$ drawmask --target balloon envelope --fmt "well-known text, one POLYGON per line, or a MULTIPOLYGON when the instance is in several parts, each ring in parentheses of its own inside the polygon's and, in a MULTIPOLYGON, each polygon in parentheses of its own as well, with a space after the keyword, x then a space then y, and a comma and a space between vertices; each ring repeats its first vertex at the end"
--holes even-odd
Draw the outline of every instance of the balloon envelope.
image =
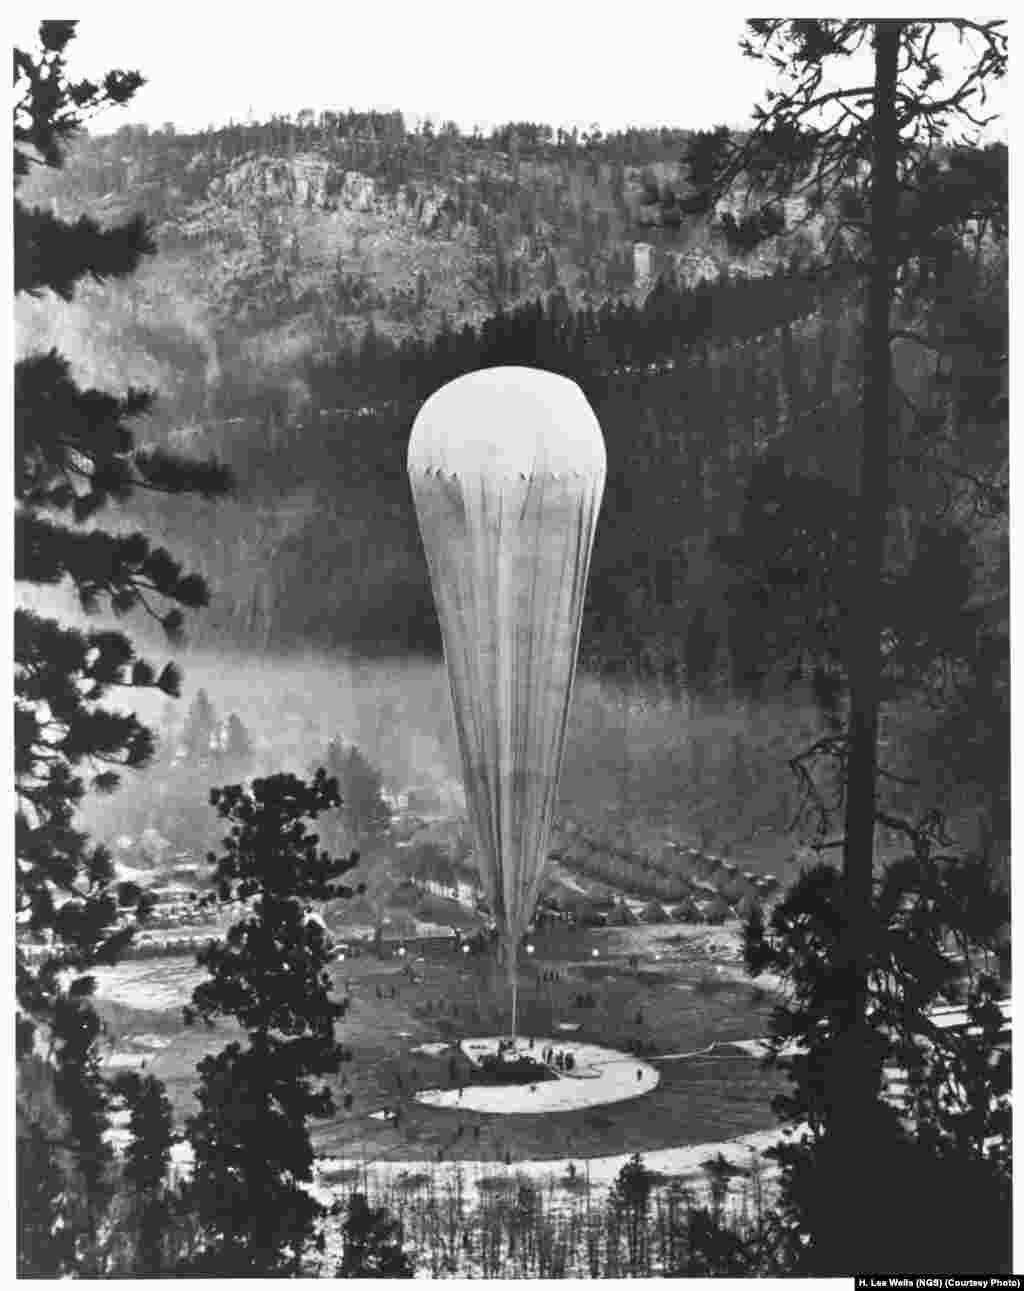
POLYGON ((414 424, 408 452, 409 475, 440 622, 467 800, 482 882, 515 973, 515 949, 534 911, 544 868, 565 740, 588 568, 606 471, 605 447, 597 419, 577 385, 564 377, 527 368, 494 368, 457 378, 427 399, 414 424))

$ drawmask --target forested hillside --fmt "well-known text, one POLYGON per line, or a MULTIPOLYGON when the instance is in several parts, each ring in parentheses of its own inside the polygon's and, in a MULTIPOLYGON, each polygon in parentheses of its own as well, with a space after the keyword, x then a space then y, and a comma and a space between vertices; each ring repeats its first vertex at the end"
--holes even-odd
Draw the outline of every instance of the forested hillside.
POLYGON ((648 285, 660 269, 675 267, 691 278, 711 269, 703 226, 684 219, 676 195, 685 132, 636 132, 612 139, 564 137, 556 142, 538 126, 509 127, 489 139, 461 136, 455 130, 406 132, 399 116, 350 115, 237 127, 192 137, 128 127, 109 137, 84 140, 62 176, 39 180, 38 195, 55 196, 66 214, 88 205, 110 219, 139 210, 160 229, 163 278, 200 297, 218 319, 243 332, 304 331, 314 353, 360 336, 369 320, 384 334, 432 333, 446 316, 454 326, 480 322, 497 308, 562 285, 575 307, 648 285))
MULTIPOLYGON (((140 432, 144 440, 220 457, 239 478, 235 499, 218 508, 147 499, 146 521, 211 582, 214 604, 193 629, 197 638, 282 650, 301 644, 382 652, 437 652, 439 638, 404 471, 407 436, 420 401, 459 372, 496 363, 535 364, 574 376, 596 407, 609 445, 609 481, 590 583, 582 652, 588 666, 696 682, 741 677, 751 669, 727 597, 732 576, 715 543, 738 528, 753 466, 770 456, 847 486, 853 466, 848 428, 858 405, 858 294, 851 274, 814 270, 820 216, 744 256, 713 217, 689 214, 679 159, 686 133, 644 131, 577 137, 522 123, 485 138, 445 129, 407 132, 399 116, 300 114, 297 118, 188 136, 128 127, 111 136, 81 139, 66 169, 35 180, 31 196, 68 216, 86 210, 112 220, 141 209, 155 224, 159 252, 133 280, 83 291, 72 305, 19 301, 23 349, 58 341, 84 379, 114 389, 145 383, 160 395, 140 432)), ((959 414, 979 384, 1003 379, 969 344, 939 365, 917 346, 896 347, 908 441, 916 434, 911 402, 957 428, 955 469, 966 483, 979 470, 1000 489, 1003 440, 959 414)), ((917 311, 936 325, 968 313, 991 333, 1005 327, 1005 249, 996 216, 973 224, 952 272, 921 292, 917 311)), ((938 484, 908 458, 899 544, 911 559, 919 522, 954 475, 938 484)), ((1000 518, 975 528, 989 567, 999 562, 1000 518)), ((977 158, 953 152, 944 163, 952 178, 970 182, 977 158)), ((1006 150, 983 153, 982 179, 996 187, 1006 150)))

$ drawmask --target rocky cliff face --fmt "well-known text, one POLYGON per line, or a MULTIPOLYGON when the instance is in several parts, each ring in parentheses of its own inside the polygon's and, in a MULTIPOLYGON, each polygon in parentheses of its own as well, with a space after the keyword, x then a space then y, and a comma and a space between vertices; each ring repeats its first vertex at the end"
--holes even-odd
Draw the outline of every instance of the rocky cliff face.
POLYGON ((369 214, 377 209, 378 199, 374 180, 355 171, 342 171, 327 160, 310 154, 303 154, 290 159, 256 156, 240 160, 226 174, 211 181, 208 191, 211 198, 236 206, 254 202, 277 202, 317 211, 333 211, 342 209, 369 214))
POLYGON ((447 320, 453 327, 478 326, 497 310, 561 289, 571 309, 599 305, 606 297, 646 295, 660 273, 675 264, 682 278, 711 276, 715 267, 680 265, 679 256, 700 234, 674 239, 660 230, 643 236, 630 212, 638 184, 632 169, 616 195, 608 175, 554 158, 519 166, 498 149, 425 164, 412 142, 389 169, 365 173, 341 152, 309 145, 290 152, 276 143, 241 153, 227 152, 214 138, 176 149, 164 141, 147 156, 143 145, 123 156, 99 141, 85 145, 79 161, 36 184, 41 200, 67 205, 67 216, 87 212, 113 222, 141 209, 153 223, 161 252, 138 279, 133 319, 192 334, 181 320, 201 317, 204 331, 224 337, 227 351, 240 349, 264 371, 360 342, 371 320, 377 332, 397 340, 412 334, 431 336, 447 320))
POLYGON ((438 183, 423 181, 390 188, 364 173, 334 165, 328 157, 304 152, 291 157, 249 153, 208 180, 201 197, 176 206, 157 227, 158 243, 170 254, 153 265, 174 296, 201 299, 221 328, 266 334, 272 347, 291 350, 301 341, 312 352, 359 340, 371 318, 378 333, 400 338, 411 330, 433 333, 445 314, 455 324, 478 324, 494 311, 493 253, 483 249, 478 230, 459 216, 451 194, 438 183))
POLYGON ((381 192, 373 178, 354 170, 344 170, 313 154, 300 154, 289 160, 264 155, 247 158, 235 164, 226 174, 211 181, 207 193, 212 200, 235 207, 256 203, 276 203, 316 212, 350 212, 355 214, 393 216, 401 220, 411 220, 426 233, 432 232, 438 226, 443 208, 448 204, 446 193, 436 187, 425 190, 423 185, 407 186, 392 196, 381 192))

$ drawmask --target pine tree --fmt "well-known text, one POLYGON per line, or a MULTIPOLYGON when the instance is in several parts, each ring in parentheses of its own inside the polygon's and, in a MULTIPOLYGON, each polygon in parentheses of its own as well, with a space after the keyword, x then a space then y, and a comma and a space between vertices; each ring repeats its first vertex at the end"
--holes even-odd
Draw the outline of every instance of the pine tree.
POLYGON ((350 1198, 342 1231, 344 1243, 343 1257, 335 1273, 338 1278, 411 1278, 415 1275, 412 1263, 403 1249, 401 1224, 383 1206, 371 1207, 364 1194, 355 1191, 350 1198))
MULTIPOLYGON (((743 141, 733 141, 726 130, 698 136, 687 157, 696 192, 686 206, 706 213, 737 184, 746 190, 744 213, 722 221, 727 237, 746 250, 786 227, 785 198, 801 198, 809 216, 833 216, 835 257, 863 273, 863 379, 858 476, 854 498, 821 531, 836 577, 808 625, 829 637, 833 668, 815 674, 844 697, 839 729, 831 731, 824 746, 838 761, 843 826, 841 840, 844 886, 842 935, 830 951, 832 1052, 828 1125, 835 1194, 816 1248, 828 1272, 851 1272, 864 1254, 859 1227, 850 1224, 876 1174, 871 1127, 877 1127, 882 1053, 870 1022, 869 962, 875 922, 875 834, 879 808, 879 718, 886 692, 883 632, 890 603, 886 581, 886 553, 893 484, 892 461, 897 417, 893 375, 894 304, 908 305, 916 275, 940 252, 945 212, 933 211, 940 225, 925 219, 913 200, 949 123, 982 125, 976 110, 990 81, 1005 74, 1006 24, 965 20, 769 20, 751 20, 745 50, 751 57, 769 60, 783 72, 782 88, 770 91, 766 105, 755 109, 755 126, 743 141), (944 28, 976 41, 971 63, 952 87, 944 83, 936 39, 944 28), (874 50, 872 83, 824 88, 825 80, 866 43, 874 50)), ((797 585, 777 580, 767 586, 785 598, 797 585)), ((796 543, 807 535, 790 524, 796 543)))
POLYGON ((125 1151, 122 1172, 129 1198, 127 1230, 131 1244, 124 1261, 126 1272, 139 1277, 155 1277, 164 1274, 168 1262, 166 1249, 167 1231, 171 1224, 174 1203, 167 1176, 173 1139, 171 1106, 161 1081, 152 1076, 140 1077, 136 1072, 124 1072, 114 1081, 113 1091, 128 1113, 129 1142, 125 1151))
POLYGON ((707 606, 697 606, 688 620, 683 651, 683 664, 687 681, 695 691, 707 685, 713 674, 719 640, 718 635, 709 621, 710 617, 707 606))
POLYGON ((247 1048, 236 1042, 200 1062, 199 1112, 188 1120, 187 1135, 195 1153, 195 1173, 190 1197, 205 1237, 193 1272, 217 1276, 297 1275, 324 1210, 303 1186, 312 1180, 313 1157, 308 1120, 330 1115, 335 1107, 330 1087, 313 1081, 336 1074, 346 1054, 334 1031, 348 1004, 331 998, 329 938, 320 922, 308 917, 310 905, 353 895, 339 880, 359 858, 335 859, 319 848, 317 836, 307 831, 305 821, 339 805, 337 782, 320 770, 308 784, 286 773, 254 781, 250 792, 236 785, 211 792, 219 816, 231 825, 221 857, 210 856, 217 899, 225 903, 244 902, 251 913, 231 927, 224 943, 211 943, 198 957, 210 976, 195 989, 186 1021, 233 1017, 247 1033, 247 1048))
POLYGON ((772 1270, 753 1258, 755 1254, 734 1224, 730 1224, 725 1205, 730 1180, 738 1171, 720 1152, 702 1163, 707 1189, 709 1204, 689 1207, 685 1227, 685 1242, 687 1256, 683 1271, 689 1277, 735 1277, 770 1274, 772 1270))
MULTIPOLYGON (((999 1044, 1003 1023, 997 981, 975 963, 985 951, 992 951, 1006 914, 1005 900, 992 888, 986 866, 939 853, 922 829, 913 854, 888 866, 875 898, 867 964, 872 1012, 868 1041, 874 1061, 906 1072, 907 1091, 903 1107, 876 1099, 860 1129, 873 1148, 872 1179, 858 1179, 862 1192, 859 1267, 967 1273, 1010 1268, 1010 1056, 999 1044), (967 1026, 942 1030, 929 1014, 934 1001, 963 998, 967 1026), (961 962, 947 954, 951 940, 971 965, 966 990, 960 987, 961 962)), ((841 1156, 830 1130, 841 1050, 835 1046, 834 964, 845 932, 847 895, 838 871, 821 863, 804 872, 766 921, 755 911, 746 931, 747 962, 752 974, 771 971, 786 980, 789 999, 770 1040, 775 1054, 795 1043, 803 1052, 785 1063, 791 1086, 773 1105, 783 1121, 803 1128, 771 1153, 782 1167, 778 1256, 785 1271, 794 1274, 838 1267, 832 1212, 840 1181, 854 1166, 841 1156)))
POLYGON ((392 815, 382 796, 382 776, 378 769, 353 745, 346 748, 340 740, 334 739, 326 750, 324 765, 329 775, 336 778, 340 787, 341 799, 340 818, 350 838, 358 845, 376 840, 387 830, 392 815))
POLYGON ((553 254, 550 248, 548 248, 545 255, 543 268, 544 280, 544 288, 548 291, 553 291, 557 289, 559 285, 558 267, 553 254))
POLYGON ((622 1167, 616 1177, 609 1195, 609 1203, 612 1211, 625 1226, 628 1264, 628 1272, 634 1276, 647 1272, 647 1242, 650 1205, 653 1180, 640 1155, 635 1153, 622 1167))
POLYGON ((189 759, 194 762, 209 762, 213 754, 213 742, 218 723, 216 712, 204 688, 200 688, 189 710, 185 723, 182 736, 182 742, 189 759))
POLYGON ((231 761, 241 766, 247 765, 252 756, 252 744, 247 730, 240 718, 233 712, 229 717, 227 727, 225 755, 231 761))
MULTIPOLYGON (((26 608, 15 612, 15 769, 16 787, 17 1051, 20 1058, 32 1052, 40 1025, 47 1031, 57 1095, 65 1111, 66 1138, 53 1152, 69 1151, 77 1174, 53 1201, 64 1225, 82 1220, 71 1241, 78 1269, 88 1270, 101 1213, 109 1192, 110 1151, 103 1139, 108 1095, 98 1067, 99 1023, 92 1005, 93 980, 85 970, 118 959, 150 902, 146 894, 116 887, 110 855, 75 828, 74 816, 88 784, 101 793, 117 786, 119 769, 144 766, 153 753, 153 735, 134 715, 103 705, 114 687, 156 688, 176 696, 180 677, 171 663, 158 674, 120 631, 74 629, 26 608)), ((77 386, 66 360, 55 349, 18 361, 15 370, 15 580, 49 588, 68 581, 86 612, 106 607, 119 616, 139 607, 161 622, 169 638, 179 636, 182 610, 206 604, 206 585, 140 532, 108 531, 101 522, 104 511, 140 490, 216 497, 226 491, 229 477, 215 462, 196 463, 159 449, 137 447, 129 423, 148 411, 150 395, 133 389, 121 397, 77 386)), ((65 146, 86 117, 107 106, 128 102, 142 81, 136 72, 110 71, 100 83, 68 80, 64 56, 77 26, 72 20, 41 22, 37 53, 15 49, 14 140, 16 291, 71 299, 81 282, 126 277, 154 246, 141 218, 109 229, 87 216, 67 224, 46 209, 26 207, 16 193, 34 166, 60 167, 65 146)))
POLYGON ((30 1057, 19 1064, 18 1078, 15 1220, 17 1247, 17 1270, 20 1277, 58 1277, 75 1264, 76 1226, 72 1221, 73 1211, 66 1196, 71 1170, 64 1144, 66 1133, 66 1119, 55 1106, 33 1106, 24 1089, 25 1080, 37 1081, 47 1093, 52 1093, 52 1072, 40 1058, 30 1057))

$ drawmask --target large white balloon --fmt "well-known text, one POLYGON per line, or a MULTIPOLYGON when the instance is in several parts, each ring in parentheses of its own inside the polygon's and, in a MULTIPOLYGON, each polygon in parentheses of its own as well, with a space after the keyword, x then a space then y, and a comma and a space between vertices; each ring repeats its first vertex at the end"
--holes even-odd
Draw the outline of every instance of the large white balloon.
POLYGON ((506 948, 510 977, 515 984, 516 947, 533 913, 543 873, 565 740, 588 568, 606 472, 605 448, 598 421, 578 386, 567 378, 533 369, 510 367, 484 370, 455 379, 426 401, 413 426, 408 455, 409 475, 441 627, 467 799, 482 881, 506 948))

